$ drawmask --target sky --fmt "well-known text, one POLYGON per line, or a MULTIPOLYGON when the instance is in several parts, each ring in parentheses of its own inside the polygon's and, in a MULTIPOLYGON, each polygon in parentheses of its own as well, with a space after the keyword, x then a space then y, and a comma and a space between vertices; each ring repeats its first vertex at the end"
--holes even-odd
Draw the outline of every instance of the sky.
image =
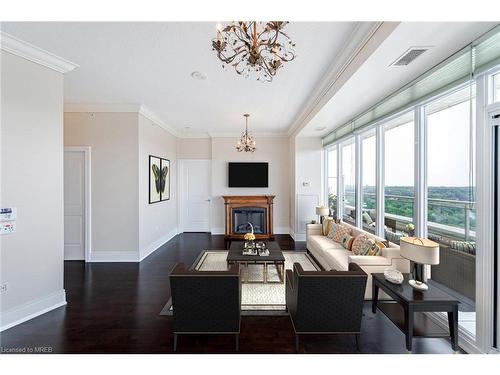
MULTIPOLYGON (((469 186, 469 102, 465 102, 427 116, 428 167, 428 186, 469 186)), ((385 186, 414 186, 414 130, 413 121, 385 131, 385 186)), ((363 140, 363 185, 375 186, 375 136, 363 140)), ((343 147, 343 164, 346 183, 354 178, 354 153, 351 147, 343 147)), ((334 172, 330 167, 330 173, 334 172)))

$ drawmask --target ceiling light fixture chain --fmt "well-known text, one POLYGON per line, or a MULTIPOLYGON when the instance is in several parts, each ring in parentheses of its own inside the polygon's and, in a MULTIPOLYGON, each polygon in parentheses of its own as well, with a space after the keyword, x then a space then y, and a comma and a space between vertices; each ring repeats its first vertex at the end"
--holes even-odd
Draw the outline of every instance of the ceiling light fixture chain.
POLYGON ((252 73, 256 75, 258 81, 267 82, 271 82, 276 73, 283 65, 283 63, 292 61, 296 56, 295 49, 295 44, 282 29, 289 23, 285 21, 277 21, 263 22, 251 21, 247 22, 239 21, 230 24, 223 28, 221 24, 217 26, 217 36, 212 41, 212 49, 217 52, 217 56, 223 63, 223 69, 227 65, 231 64, 239 75, 247 77, 252 73))
POLYGON ((246 152, 251 152, 253 153, 256 149, 256 143, 253 137, 248 131, 248 118, 251 114, 244 114, 245 120, 245 130, 242 134, 240 139, 237 143, 236 146, 236 150, 239 152, 245 151, 246 152))

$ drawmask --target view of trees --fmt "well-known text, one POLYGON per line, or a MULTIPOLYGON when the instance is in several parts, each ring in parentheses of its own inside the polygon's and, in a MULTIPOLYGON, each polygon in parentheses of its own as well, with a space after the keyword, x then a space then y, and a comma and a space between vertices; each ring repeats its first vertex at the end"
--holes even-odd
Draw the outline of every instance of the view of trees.
MULTIPOLYGON (((429 201, 428 210, 428 221, 461 228, 465 228, 466 202, 470 201, 471 192, 469 187, 428 187, 428 194, 429 201), (452 202, 447 202, 433 201, 433 199, 443 200, 452 202)), ((414 187, 406 186, 385 186, 385 212, 396 215, 413 218, 413 207, 414 187)), ((374 186, 363 186, 363 209, 375 209, 376 207, 374 186)), ((354 188, 351 187, 345 190, 347 193, 345 203, 354 206, 354 188)), ((475 205, 469 205, 467 211, 471 216, 470 221, 471 229, 474 230, 475 226, 475 215, 471 215, 469 211, 475 212, 475 205)), ((336 207, 336 195, 329 195, 329 203, 331 208, 336 207)))

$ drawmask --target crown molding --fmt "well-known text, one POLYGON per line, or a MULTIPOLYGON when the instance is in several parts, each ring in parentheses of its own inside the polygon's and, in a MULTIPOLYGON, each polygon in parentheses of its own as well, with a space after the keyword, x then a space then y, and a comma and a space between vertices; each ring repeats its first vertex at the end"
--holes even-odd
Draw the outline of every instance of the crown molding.
POLYGON ((179 138, 186 139, 206 139, 211 138, 210 134, 206 132, 183 132, 179 133, 179 138))
POLYGON ((399 22, 363 22, 358 24, 348 40, 337 57, 324 75, 322 80, 323 84, 320 85, 311 93, 310 98, 305 104, 302 110, 287 131, 287 136, 296 136, 312 119, 336 93, 353 74, 385 39, 390 35, 399 24, 399 22))
POLYGON ((135 113, 139 113, 141 106, 137 104, 82 104, 64 103, 64 112, 75 113, 97 113, 116 112, 135 113))
POLYGON ((182 137, 177 129, 167 124, 146 106, 138 104, 80 104, 66 103, 64 106, 64 112, 67 113, 137 113, 166 130, 176 137, 182 137))
POLYGON ((56 71, 63 74, 71 71, 79 67, 79 65, 56 55, 15 37, 0 30, 0 42, 1 50, 5 51, 28 60, 56 71))
MULTIPOLYGON (((289 137, 286 132, 272 132, 274 133, 268 132, 253 132, 252 130, 251 135, 255 138, 287 138, 289 137)), ((242 132, 209 132, 208 135, 212 138, 239 138, 242 136, 242 132)))
POLYGON ((163 121, 147 107, 143 105, 141 105, 139 110, 138 113, 161 127, 165 130, 169 132, 173 135, 179 138, 182 138, 181 135, 177 129, 172 126, 171 126, 163 121))
MULTIPOLYGON (((64 113, 137 113, 161 127, 176 137, 184 139, 203 138, 237 138, 241 137, 242 132, 186 132, 180 131, 162 120, 151 110, 146 105, 132 104, 86 104, 66 103, 64 106, 64 113)), ((290 136, 285 132, 251 132, 255 138, 287 138, 290 136)))

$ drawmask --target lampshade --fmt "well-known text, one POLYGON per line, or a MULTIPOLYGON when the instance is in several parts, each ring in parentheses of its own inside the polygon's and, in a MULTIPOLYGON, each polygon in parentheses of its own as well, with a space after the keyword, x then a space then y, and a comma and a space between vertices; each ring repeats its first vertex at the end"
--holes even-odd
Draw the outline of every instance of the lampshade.
POLYGON ((400 251, 402 256, 410 260, 420 264, 436 265, 439 264, 439 244, 433 241, 424 238, 412 237, 402 237, 400 240, 400 251))
POLYGON ((329 215, 329 208, 325 206, 317 206, 316 209, 316 215, 321 216, 325 216, 329 215))

